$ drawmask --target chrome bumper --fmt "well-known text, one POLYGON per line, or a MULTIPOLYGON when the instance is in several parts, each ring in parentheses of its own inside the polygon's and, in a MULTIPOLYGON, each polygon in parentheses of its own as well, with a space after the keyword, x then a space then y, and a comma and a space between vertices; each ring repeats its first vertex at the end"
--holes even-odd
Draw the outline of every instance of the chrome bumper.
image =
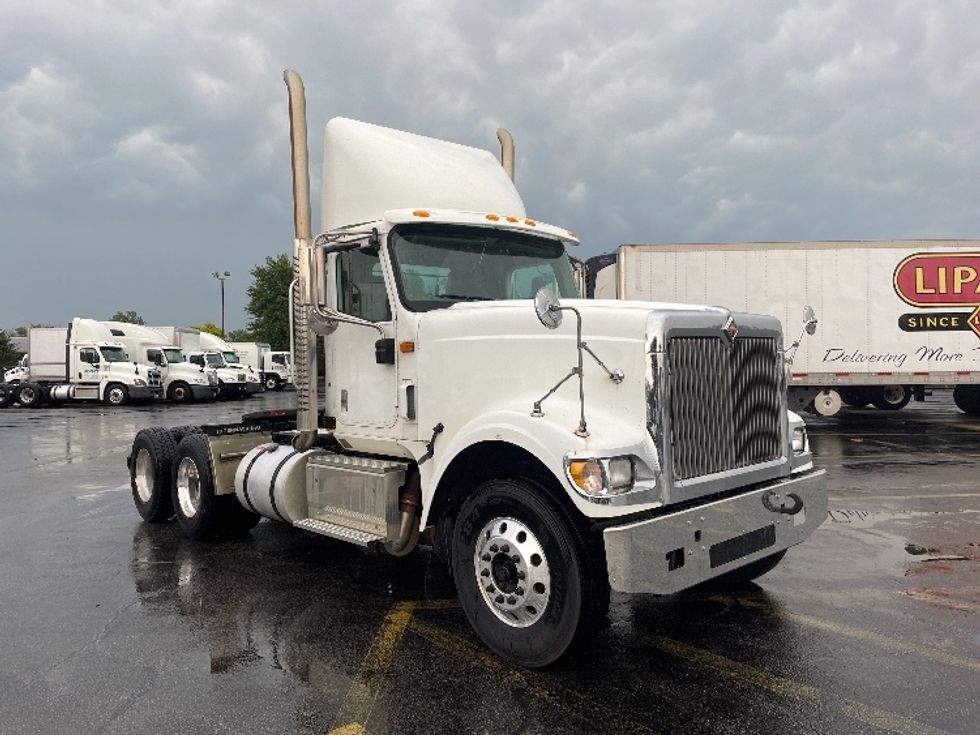
POLYGON ((825 470, 815 470, 758 488, 744 494, 648 520, 603 530, 610 585, 614 590, 630 593, 671 594, 693 586, 804 541, 827 517, 827 479, 825 470))

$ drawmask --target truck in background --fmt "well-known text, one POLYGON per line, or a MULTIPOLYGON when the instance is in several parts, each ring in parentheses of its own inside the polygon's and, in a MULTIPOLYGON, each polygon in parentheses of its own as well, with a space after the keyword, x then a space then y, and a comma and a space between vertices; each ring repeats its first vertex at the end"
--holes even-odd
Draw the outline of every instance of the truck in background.
POLYGON ((108 327, 94 319, 74 318, 68 327, 36 327, 29 330, 28 377, 15 385, 4 385, 0 397, 0 405, 16 404, 32 408, 74 401, 101 401, 108 405, 117 406, 132 401, 161 398, 163 392, 161 374, 158 368, 131 360, 123 344, 114 338, 108 327))
POLYGON ((292 385, 293 379, 291 354, 287 351, 273 351, 268 343, 246 342, 229 342, 228 344, 238 356, 241 363, 251 368, 259 374, 259 378, 267 391, 279 390, 292 385))
POLYGON ((820 335, 803 344, 795 357, 789 381, 789 404, 798 410, 807 406, 824 416, 836 415, 844 406, 861 407, 871 404, 882 410, 900 410, 914 397, 922 399, 926 389, 952 388, 956 405, 970 416, 980 416, 980 240, 897 240, 889 241, 623 245, 614 253, 589 260, 590 295, 596 298, 642 299, 722 304, 726 307, 775 314, 788 329, 806 303, 814 305, 821 317, 820 335))
POLYGON ((165 398, 173 402, 185 402, 193 400, 214 400, 218 389, 215 372, 189 362, 181 347, 168 340, 161 332, 146 326, 123 322, 105 321, 113 337, 124 345, 131 359, 147 364, 154 365, 161 371, 165 398))
MULTIPOLYGON (((214 374, 217 384, 217 396, 222 399, 246 397, 260 391, 262 387, 257 375, 236 363, 230 365, 220 348, 214 346, 213 339, 220 339, 190 327, 154 326, 153 329, 162 333, 171 343, 180 347, 190 363, 214 374)), ((229 353, 234 352, 227 348, 229 353)))
POLYGON ((670 594, 715 578, 744 582, 767 573, 822 523, 827 513, 826 473, 814 468, 803 420, 786 408, 785 357, 778 319, 715 307, 581 299, 567 250, 579 242, 574 232, 529 218, 513 180, 513 139, 501 129, 502 165, 487 151, 341 118, 326 123, 321 236, 312 237, 304 91, 299 75, 288 70, 294 197, 294 284, 290 324, 295 357, 296 418, 283 411, 244 415, 240 423, 139 431, 128 460, 134 505, 145 520, 160 523, 173 517, 193 540, 248 532, 263 517, 396 557, 410 553, 424 538, 451 567, 463 610, 478 637, 499 656, 524 666, 544 666, 591 638, 606 617, 611 589, 628 593, 670 594), (324 338, 326 380, 318 379, 317 338, 324 338))

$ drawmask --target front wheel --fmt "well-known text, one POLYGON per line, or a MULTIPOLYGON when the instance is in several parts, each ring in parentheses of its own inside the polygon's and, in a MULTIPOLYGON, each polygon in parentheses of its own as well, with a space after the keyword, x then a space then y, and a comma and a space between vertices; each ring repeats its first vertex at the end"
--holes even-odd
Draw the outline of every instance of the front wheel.
POLYGON ((16 401, 22 406, 29 408, 37 408, 41 406, 43 402, 43 393, 41 387, 37 384, 26 382, 20 384, 17 390, 16 401))
POLYGON ((171 402, 180 403, 189 402, 194 398, 190 387, 187 383, 181 382, 174 382, 169 386, 167 393, 167 397, 171 402))
POLYGON ((278 376, 274 374, 270 375, 267 375, 264 380, 264 386, 267 391, 272 391, 281 389, 280 381, 278 376))
POLYGON ((104 397, 104 401, 107 405, 114 406, 120 406, 125 405, 128 401, 129 395, 126 386, 116 383, 108 385, 105 390, 104 397))
POLYGON ((521 666, 542 667, 555 661, 575 645, 588 640, 606 614, 610 592, 601 550, 548 496, 546 488, 525 480, 491 480, 480 485, 464 502, 454 527, 452 542, 452 570, 463 609, 478 638, 499 656, 521 666))

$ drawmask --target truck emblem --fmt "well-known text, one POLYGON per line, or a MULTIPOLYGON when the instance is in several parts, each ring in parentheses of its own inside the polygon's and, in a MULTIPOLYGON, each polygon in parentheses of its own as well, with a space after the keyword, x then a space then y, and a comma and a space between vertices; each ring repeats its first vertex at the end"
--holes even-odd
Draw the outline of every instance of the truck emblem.
POLYGON ((738 332, 738 327, 733 317, 729 316, 723 328, 723 330, 732 344, 737 336, 738 332))
POLYGON ((893 281, 896 294, 910 305, 919 307, 980 306, 980 254, 948 253, 916 253, 902 260, 894 271, 893 281))
POLYGON ((970 328, 980 337, 980 306, 978 306, 972 313, 968 319, 967 322, 970 328))

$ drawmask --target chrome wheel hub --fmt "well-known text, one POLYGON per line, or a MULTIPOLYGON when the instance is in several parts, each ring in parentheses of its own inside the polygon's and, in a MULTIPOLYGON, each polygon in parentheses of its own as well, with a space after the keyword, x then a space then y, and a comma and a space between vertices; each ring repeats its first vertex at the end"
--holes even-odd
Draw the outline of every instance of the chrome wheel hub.
POLYGON ((176 482, 177 496, 180 509, 185 518, 193 518, 198 511, 200 500, 200 478, 196 463, 189 457, 184 457, 178 465, 176 482))
POLYGON ((551 595, 551 582, 548 562, 540 542, 527 526, 514 518, 496 518, 485 525, 478 535, 474 557, 474 564, 477 581, 485 603, 502 622, 514 627, 528 627, 538 621, 546 610, 551 595))
POLYGON ((147 503, 151 500, 154 488, 154 469, 152 459, 148 450, 144 448, 139 450, 136 457, 134 476, 137 493, 141 502, 147 503))

